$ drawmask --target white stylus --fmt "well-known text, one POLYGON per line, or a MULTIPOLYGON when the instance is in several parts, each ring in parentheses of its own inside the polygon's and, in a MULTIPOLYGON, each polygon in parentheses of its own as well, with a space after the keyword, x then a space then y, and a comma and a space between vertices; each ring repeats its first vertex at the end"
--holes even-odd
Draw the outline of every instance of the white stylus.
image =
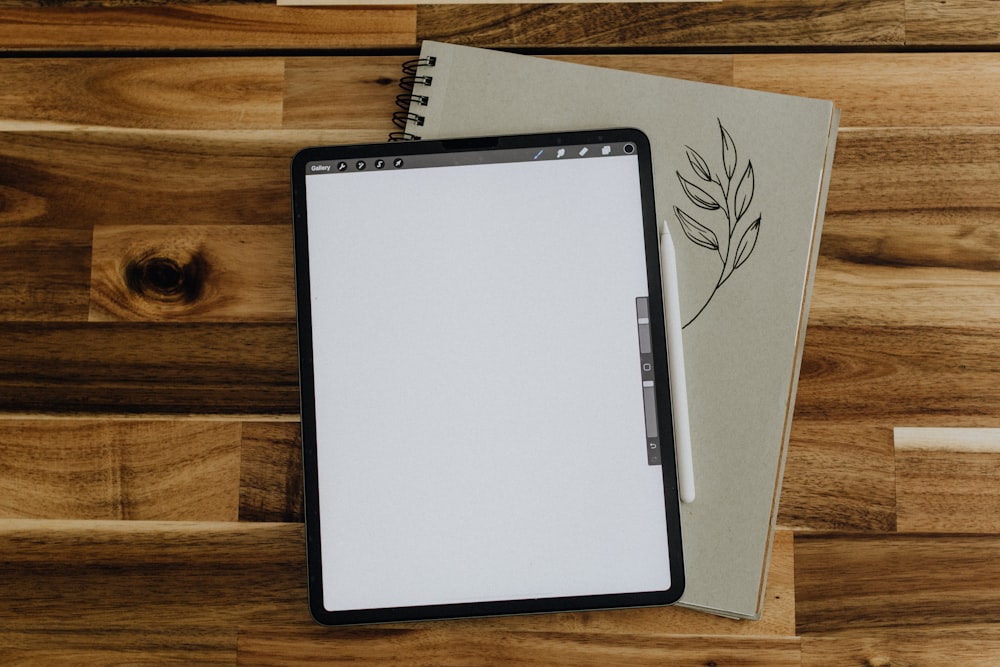
POLYGON ((667 225, 664 221, 660 243, 661 283, 663 287, 668 353, 670 390, 673 416, 675 458, 677 470, 679 496, 684 503, 692 503, 695 498, 695 485, 688 408, 686 380, 683 349, 679 291, 674 247, 667 225))

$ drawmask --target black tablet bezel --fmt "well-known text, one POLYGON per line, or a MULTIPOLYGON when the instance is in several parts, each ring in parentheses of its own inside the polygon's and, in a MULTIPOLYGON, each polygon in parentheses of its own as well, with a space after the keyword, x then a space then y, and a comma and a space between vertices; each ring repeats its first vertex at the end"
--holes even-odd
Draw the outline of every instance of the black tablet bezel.
POLYGON ((309 604, 314 620, 326 626, 549 612, 664 605, 675 603, 683 592, 684 582, 679 505, 673 449, 672 429, 663 428, 663 424, 672 424, 662 299, 659 249, 649 142, 641 130, 618 129, 376 144, 304 148, 293 158, 291 171, 302 439, 309 604), (331 611, 324 608, 321 552, 314 382, 308 229, 305 189, 307 163, 317 161, 375 159, 476 150, 513 149, 608 142, 634 142, 639 163, 651 335, 654 351, 654 379, 657 386, 656 405, 662 451, 669 453, 661 461, 670 564, 671 587, 667 590, 578 596, 331 611))

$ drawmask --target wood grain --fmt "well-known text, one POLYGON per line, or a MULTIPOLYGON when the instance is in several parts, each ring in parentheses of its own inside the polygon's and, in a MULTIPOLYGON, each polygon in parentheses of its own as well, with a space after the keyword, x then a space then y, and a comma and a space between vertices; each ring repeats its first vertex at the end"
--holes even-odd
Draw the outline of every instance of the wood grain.
POLYGON ((292 218, 288 177, 291 158, 301 147, 318 144, 385 140, 384 133, 349 130, 228 131, 110 130, 92 131, 0 132, 0 180, 3 184, 6 205, 0 208, 0 226, 35 226, 61 228, 90 229, 97 225, 183 225, 288 224, 292 218))
POLYGON ((896 498, 892 430, 863 421, 827 420, 820 418, 794 418, 779 506, 778 525, 800 529, 823 530, 891 531, 896 529, 896 498))
POLYGON ((975 0, 906 0, 906 40, 908 45, 933 46, 975 45, 980 46, 996 45, 1000 34, 1000 15, 994 2, 982 2, 975 0))
POLYGON ((734 56, 734 83, 738 86, 780 93, 833 100, 842 111, 841 127, 998 126, 1000 118, 1000 53, 834 53, 805 56, 801 54, 759 54, 734 56))
POLYGON ((796 617, 798 633, 804 637, 817 635, 841 637, 864 638, 899 631, 905 636, 921 633, 934 634, 943 639, 970 638, 1000 640, 1000 589, 991 584, 1000 578, 1000 536, 939 536, 880 534, 858 535, 815 533, 799 533, 795 539, 796 617))
POLYGON ((0 419, 0 516, 15 518, 233 521, 237 519, 240 455, 240 432, 239 423, 213 422, 160 422, 81 420, 51 421, 41 420, 25 421, 0 419))
POLYGON ((904 0, 864 0, 851 2, 831 0, 727 0, 721 3, 605 4, 588 5, 545 4, 489 5, 422 5, 417 8, 416 33, 418 40, 429 39, 469 45, 499 47, 676 47, 720 47, 792 45, 803 47, 825 45, 902 45, 904 38, 904 0))
POLYGON ((1000 640, 977 638, 930 636, 906 630, 902 630, 872 637, 854 638, 805 637, 801 641, 802 667, 827 667, 831 665, 855 665, 869 667, 920 667, 926 665, 962 665, 966 667, 992 667, 1000 661, 1000 640))
POLYGON ((239 517, 240 521, 303 522, 303 477, 300 427, 298 423, 251 423, 243 423, 242 431, 239 494, 239 517))
POLYGON ((58 415, 116 414, 295 415, 299 411, 295 327, 293 323, 259 324, 195 324, 179 326, 172 323, 14 323, 0 324, 0 403, 7 414, 58 415))
MULTIPOLYGON (((90 274, 91 234, 86 230, 49 229, 40 227, 6 227, 0 234, 0 321, 81 321, 86 319, 87 303, 86 275, 90 274)), ((5 187, 0 183, 0 201, 4 201, 5 187)), ((23 203, 14 203, 13 207, 22 207, 23 203)))
POLYGON ((386 630, 374 628, 360 628, 331 634, 316 630, 262 633, 251 636, 241 632, 238 654, 240 665, 295 665, 320 661, 330 665, 358 664, 359 660, 373 664, 405 664, 416 666, 471 666, 515 663, 528 666, 584 666, 601 667, 609 664, 698 666, 703 665, 734 665, 780 667, 799 667, 801 658, 798 638, 754 638, 630 635, 626 637, 593 633, 523 632, 482 630, 462 635, 458 647, 452 634, 431 628, 386 630))
POLYGON ((33 521, 4 519, 0 521, 0 571, 17 575, 0 577, 0 658, 13 657, 33 664, 56 658, 63 664, 118 664, 174 658, 186 663, 235 663, 236 628, 245 625, 311 626, 306 602, 303 528, 301 524, 113 521, 33 521))
POLYGON ((20 7, 0 7, 0 43, 6 51, 139 50, 210 49, 214 50, 403 47, 415 45, 415 11, 413 7, 398 6, 366 9, 359 7, 335 8, 306 8, 278 7, 267 3, 229 4, 200 4, 148 6, 46 7, 42 10, 20 7))
POLYGON ((1000 473, 1000 429, 950 428, 896 428, 894 432, 897 500, 897 523, 900 531, 954 533, 1000 533, 1000 487, 996 484, 1000 473))
POLYGON ((95 226, 93 246, 90 321, 295 321, 295 304, 292 235, 289 226, 244 225, 236 226, 163 226, 95 226))
POLYGON ((996 330, 967 327, 869 327, 816 325, 808 328, 795 409, 795 417, 839 421, 865 420, 872 424, 940 425, 942 421, 964 417, 993 421, 1000 396, 1000 388, 992 379, 1000 369, 1000 361, 995 353, 996 330))
POLYGON ((157 127, 179 129, 208 129, 280 127, 282 112, 283 61, 278 58, 164 58, 75 58, 53 59, 13 58, 5 61, 0 77, 3 85, 0 89, 0 127, 16 128, 16 124, 38 124, 129 127, 157 127))

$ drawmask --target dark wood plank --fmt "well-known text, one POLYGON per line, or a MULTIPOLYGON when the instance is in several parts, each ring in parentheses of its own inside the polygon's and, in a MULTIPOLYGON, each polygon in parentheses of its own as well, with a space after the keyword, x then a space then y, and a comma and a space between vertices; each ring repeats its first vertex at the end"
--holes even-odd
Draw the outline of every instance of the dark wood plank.
POLYGON ((237 629, 243 625, 312 627, 307 608, 304 534, 302 524, 110 521, 67 522, 0 519, 0 638, 0 659, 17 658, 33 664, 56 658, 60 664, 118 664, 171 657, 187 664, 235 663, 234 649, 237 629))
POLYGON ((1000 579, 1000 536, 941 536, 881 534, 861 535, 799 533, 795 539, 796 616, 798 632, 803 636, 833 636, 870 637, 899 631, 902 637, 918 633, 932 633, 942 638, 1000 639, 1000 590, 993 584, 1000 579))
POLYGON ((5 323, 0 328, 0 405, 6 413, 55 414, 161 414, 298 415, 298 385, 295 324, 196 324, 180 326, 169 323, 105 323, 71 324, 5 323))
POLYGON ((828 213, 864 213, 870 217, 885 211, 941 211, 953 209, 949 216, 971 215, 1000 209, 1000 127, 979 128, 947 127, 943 128, 893 128, 841 132, 838 140, 827 209, 828 213))
POLYGON ((954 533, 1000 533, 1000 489, 996 482, 1000 474, 1000 429, 964 428, 897 428, 894 432, 898 526, 900 531, 954 533))
POLYGON ((795 410, 796 417, 830 421, 861 420, 890 427, 895 424, 922 426, 942 425, 963 418, 979 422, 980 426, 996 426, 999 418, 996 407, 1000 402, 1000 388, 994 379, 1000 370, 1000 360, 995 353, 997 330, 966 327, 877 326, 869 327, 818 325, 808 328, 795 410))
POLYGON ((13 58, 6 60, 0 74, 1 92, 0 127, 64 125, 189 129, 276 128, 281 125, 284 64, 281 58, 67 58, 13 58))
POLYGON ((908 45, 919 46, 949 46, 958 45, 981 46, 996 46, 1000 41, 1000 13, 993 2, 983 2, 979 0, 906 0, 906 41, 908 45))
POLYGON ((904 0, 727 0, 721 3, 560 4, 528 4, 422 5, 417 8, 416 38, 480 46, 521 48, 534 47, 705 47, 767 46, 902 45, 904 37, 904 0))
POLYGON ((967 637, 944 637, 934 634, 928 635, 904 630, 858 638, 809 636, 802 639, 802 667, 828 667, 832 665, 853 665, 868 667, 919 667, 929 665, 961 665, 965 667, 993 667, 1000 662, 1000 640, 967 637))
POLYGON ((235 422, 99 420, 0 420, 0 516, 18 518, 233 521, 237 519, 240 457, 240 424, 235 422))
POLYGON ((660 666, 734 665, 780 667, 799 667, 801 663, 799 640, 795 638, 773 638, 705 637, 674 635, 603 635, 596 633, 491 631, 486 629, 457 636, 430 627, 392 629, 360 628, 328 633, 318 630, 241 632, 239 642, 239 664, 247 666, 272 666, 322 662, 327 665, 398 664, 447 667, 510 664, 538 666, 602 667, 617 664, 660 666))
POLYGON ((415 46, 415 8, 402 6, 370 8, 357 7, 319 8, 280 7, 267 3, 233 4, 200 3, 177 6, 103 6, 69 7, 49 6, 42 9, 18 7, 0 7, 0 43, 4 51, 14 51, 133 50, 211 49, 215 50, 404 47, 415 46))
POLYGON ((779 525, 801 529, 890 531, 896 528, 896 500, 892 432, 891 428, 875 426, 862 421, 830 420, 797 417, 793 422, 780 501, 778 520, 779 525))
POLYGON ((317 144, 386 139, 383 133, 358 130, 290 131, 189 131, 97 130, 93 131, 0 132, 0 177, 7 206, 0 208, 0 226, 37 226, 89 229, 98 224, 125 225, 288 224, 292 218, 288 174, 291 159, 301 147, 317 144))
MULTIPOLYGON (((82 321, 86 319, 88 292, 87 284, 90 271, 91 235, 88 230, 62 229, 50 229, 39 227, 6 227, 0 233, 0 321, 82 321)), ((4 207, 6 188, 0 184, 0 210, 4 207)), ((30 201, 23 204, 14 203, 13 207, 27 211, 32 206, 30 201)))
POLYGON ((163 226, 135 225, 101 226, 94 229, 90 321, 295 321, 295 305, 292 236, 290 226, 265 225, 163 226))
POLYGON ((303 518, 303 476, 300 425, 295 422, 251 422, 243 424, 242 435, 242 452, 240 474, 239 520, 246 521, 301 522, 303 518))
POLYGON ((995 213, 989 209, 949 208, 943 210, 834 213, 827 216, 822 239, 810 314, 810 324, 975 327, 989 328, 1000 325, 1000 238, 994 230, 995 213))

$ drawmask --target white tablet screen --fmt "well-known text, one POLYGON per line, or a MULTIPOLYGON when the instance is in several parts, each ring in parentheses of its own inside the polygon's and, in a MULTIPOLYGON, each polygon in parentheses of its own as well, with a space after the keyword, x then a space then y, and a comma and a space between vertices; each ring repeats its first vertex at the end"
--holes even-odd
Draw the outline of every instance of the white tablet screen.
POLYGON ((306 168, 312 356, 323 608, 334 611, 613 594, 671 588, 664 481, 659 459, 655 408, 647 408, 653 387, 641 365, 640 338, 649 292, 637 158, 631 143, 549 147, 536 152, 439 159, 415 157, 313 162, 306 168))

